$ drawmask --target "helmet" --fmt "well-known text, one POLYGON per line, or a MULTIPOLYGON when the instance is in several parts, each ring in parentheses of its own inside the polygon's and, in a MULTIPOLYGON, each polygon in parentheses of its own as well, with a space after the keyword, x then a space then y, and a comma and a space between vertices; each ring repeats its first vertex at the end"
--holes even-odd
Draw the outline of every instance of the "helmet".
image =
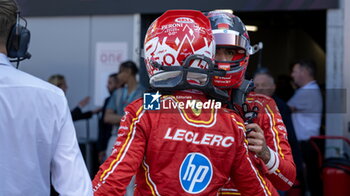
POLYGON ((169 10, 154 21, 150 26, 146 34, 144 45, 144 55, 147 71, 150 78, 150 84, 152 88, 162 90, 181 90, 190 88, 205 91, 208 89, 215 90, 211 82, 214 75, 219 75, 224 76, 226 72, 215 71, 213 62, 215 55, 215 44, 210 24, 208 18, 199 11, 191 10, 169 10))
POLYGON ((220 88, 238 88, 242 84, 249 59, 249 55, 254 54, 258 49, 251 47, 249 38, 248 33, 242 21, 236 16, 230 13, 223 11, 210 11, 207 15, 210 21, 218 53, 216 57, 215 64, 217 68, 226 70, 227 74, 223 77, 215 76, 213 81, 214 85, 220 88), (218 57, 220 50, 228 51, 230 59, 220 60, 218 57))

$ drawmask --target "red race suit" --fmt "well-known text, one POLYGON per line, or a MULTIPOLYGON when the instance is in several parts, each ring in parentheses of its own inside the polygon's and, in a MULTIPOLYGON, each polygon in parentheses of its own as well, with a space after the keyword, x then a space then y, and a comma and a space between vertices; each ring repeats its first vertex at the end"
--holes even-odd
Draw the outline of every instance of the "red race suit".
POLYGON ((244 124, 241 118, 231 110, 223 108, 218 109, 212 105, 209 109, 203 106, 213 104, 201 92, 193 90, 177 92, 173 95, 162 96, 160 100, 160 110, 144 110, 148 105, 143 103, 143 99, 138 99, 126 107, 124 116, 121 121, 117 139, 112 154, 101 166, 93 181, 94 195, 124 195, 127 186, 132 176, 136 174, 135 195, 206 195, 217 195, 218 191, 230 178, 241 191, 241 195, 268 195, 266 183, 254 166, 248 155, 244 124), (193 104, 197 107, 186 108, 186 104, 193 104))

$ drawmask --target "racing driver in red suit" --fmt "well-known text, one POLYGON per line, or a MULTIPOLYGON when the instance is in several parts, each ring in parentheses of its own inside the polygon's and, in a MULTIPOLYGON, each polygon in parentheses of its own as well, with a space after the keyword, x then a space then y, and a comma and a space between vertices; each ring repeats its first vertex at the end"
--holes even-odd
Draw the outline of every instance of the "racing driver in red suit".
POLYGON ((219 100, 228 100, 228 94, 211 85, 213 76, 225 76, 225 71, 214 69, 213 61, 215 54, 215 47, 209 21, 201 12, 192 10, 174 10, 166 12, 152 23, 147 32, 145 40, 145 60, 150 79, 150 85, 156 91, 143 94, 144 98, 135 101, 126 107, 124 116, 121 121, 117 140, 111 155, 100 168, 93 181, 94 195, 124 195, 126 187, 129 183, 132 176, 136 174, 135 195, 217 195, 218 191, 230 178, 241 191, 241 195, 269 195, 264 179, 260 177, 252 162, 249 158, 243 120, 231 110, 221 107, 219 100))
MULTIPOLYGON (((251 47, 249 37, 245 26, 241 20, 236 16, 230 13, 223 11, 212 11, 206 14, 210 20, 216 45, 215 65, 220 69, 226 70, 227 74, 223 77, 215 76, 213 82, 215 86, 223 90, 227 90, 230 95, 230 104, 227 106, 237 111, 246 123, 248 146, 250 156, 259 173, 264 179, 269 190, 269 195, 278 195, 277 190, 287 190, 291 188, 294 182, 296 175, 296 170, 292 155, 290 146, 287 140, 287 132, 276 104, 273 99, 267 96, 251 92, 250 82, 244 79, 246 69, 249 61, 249 57, 260 49, 259 45, 251 47)), ((233 185, 232 182, 229 182, 219 193, 223 195, 233 194, 235 195, 242 191, 239 187, 233 185)))

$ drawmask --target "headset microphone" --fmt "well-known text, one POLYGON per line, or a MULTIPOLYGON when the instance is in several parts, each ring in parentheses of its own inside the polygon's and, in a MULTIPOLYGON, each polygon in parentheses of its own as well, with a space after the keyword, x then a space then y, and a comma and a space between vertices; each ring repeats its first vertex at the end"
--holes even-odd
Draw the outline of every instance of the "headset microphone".
POLYGON ((30 32, 27 28, 27 21, 23 18, 20 16, 20 12, 18 10, 17 13, 16 23, 11 29, 7 42, 7 56, 14 59, 10 60, 12 62, 17 62, 17 68, 20 61, 31 58, 31 54, 27 52, 30 40, 30 32), (20 19, 21 19, 25 22, 25 26, 20 25, 20 19))

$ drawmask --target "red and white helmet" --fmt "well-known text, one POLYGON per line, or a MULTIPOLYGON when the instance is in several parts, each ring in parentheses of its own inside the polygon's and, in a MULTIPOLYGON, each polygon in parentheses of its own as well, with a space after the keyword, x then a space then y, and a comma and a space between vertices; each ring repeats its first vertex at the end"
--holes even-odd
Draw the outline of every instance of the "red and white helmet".
POLYGON ((214 76, 213 84, 219 88, 238 88, 242 84, 249 60, 249 56, 253 54, 259 50, 257 46, 251 47, 249 36, 245 26, 239 17, 227 12, 223 11, 210 11, 207 15, 211 23, 212 30, 216 44, 216 49, 224 48, 233 50, 235 52, 231 60, 221 61, 216 59, 215 63, 218 69, 226 70, 226 75, 222 77, 218 76, 214 76))
POLYGON ((146 66, 150 80, 150 86, 157 89, 178 90, 192 88, 202 90, 213 84, 211 83, 213 75, 220 75, 218 71, 214 72, 215 44, 209 20, 204 14, 199 11, 191 10, 169 10, 154 21, 150 26, 146 34, 144 45, 144 54, 146 66))

